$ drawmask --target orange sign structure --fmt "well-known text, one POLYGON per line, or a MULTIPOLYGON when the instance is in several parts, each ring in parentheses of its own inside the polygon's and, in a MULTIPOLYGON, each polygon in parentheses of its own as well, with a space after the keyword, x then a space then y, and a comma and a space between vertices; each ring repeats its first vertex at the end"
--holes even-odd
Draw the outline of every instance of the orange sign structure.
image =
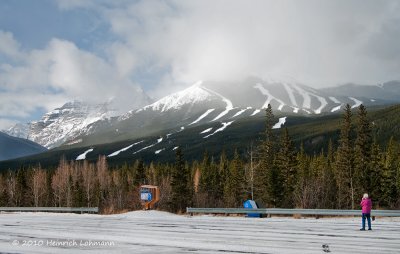
POLYGON ((144 210, 147 210, 154 209, 156 203, 159 201, 160 197, 160 191, 158 186, 150 185, 141 185, 140 188, 140 199, 144 210))

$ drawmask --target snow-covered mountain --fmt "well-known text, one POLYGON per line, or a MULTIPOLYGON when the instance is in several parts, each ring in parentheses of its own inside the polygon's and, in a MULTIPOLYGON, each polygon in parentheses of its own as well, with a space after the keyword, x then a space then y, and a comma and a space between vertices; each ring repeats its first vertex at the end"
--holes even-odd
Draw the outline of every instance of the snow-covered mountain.
POLYGON ((360 105, 380 105, 390 102, 383 97, 375 97, 357 96, 357 93, 337 94, 333 95, 321 90, 317 90, 295 82, 270 80, 264 80, 257 78, 250 78, 239 82, 197 82, 191 86, 179 92, 168 95, 155 102, 140 109, 131 111, 121 116, 113 122, 110 128, 104 128, 98 132, 76 139, 83 145, 106 143, 144 137, 167 132, 166 138, 176 133, 192 127, 216 123, 220 126, 214 130, 207 128, 203 130, 205 138, 214 137, 214 133, 220 132, 231 126, 237 120, 244 117, 262 116, 263 110, 268 104, 272 105, 274 112, 282 116, 282 120, 287 115, 313 115, 337 113, 348 103, 354 108, 360 105))
MULTIPOLYGON (((168 131, 170 135, 188 128, 214 122, 221 124, 221 131, 230 126, 237 119, 245 117, 253 117, 262 113, 264 108, 271 104, 275 112, 282 115, 299 114, 314 115, 338 112, 343 108, 345 104, 350 104, 353 108, 357 107, 362 103, 367 106, 374 105, 381 105, 387 103, 400 102, 400 96, 393 96, 399 89, 398 82, 389 82, 379 86, 368 86, 347 85, 333 89, 323 89, 317 90, 294 81, 274 79, 263 80, 259 78, 252 77, 238 82, 204 82, 200 81, 179 92, 168 95, 153 103, 143 107, 118 116, 110 109, 108 104, 90 105, 79 102, 67 103, 62 107, 48 113, 39 121, 29 124, 28 134, 22 125, 9 129, 7 134, 26 137, 48 148, 56 147, 62 144, 69 145, 78 144, 85 145, 105 143, 142 137, 168 131)), ((209 137, 214 136, 210 129, 209 137)))
POLYGON ((6 131, 10 135, 27 138, 48 148, 53 148, 70 140, 73 140, 77 137, 83 134, 87 135, 93 132, 96 127, 96 123, 101 122, 103 125, 109 121, 111 117, 115 116, 116 112, 112 109, 110 109, 108 103, 93 105, 77 101, 73 101, 65 104, 63 106, 45 114, 41 120, 26 124, 18 124, 6 131))
POLYGON ((374 100, 382 100, 389 101, 398 102, 400 97, 400 81, 391 81, 373 86, 368 85, 346 84, 336 87, 327 88, 320 90, 326 94, 330 94, 334 96, 347 96, 345 95, 353 96, 357 96, 362 98, 366 98, 374 100))
POLYGON ((241 82, 204 82, 200 81, 182 91, 167 96, 157 101, 152 104, 135 111, 131 111, 119 118, 123 121, 144 113, 142 112, 164 114, 185 110, 181 114, 183 120, 194 116, 197 111, 201 111, 200 107, 206 109, 201 116, 203 116, 197 123, 207 116, 214 116, 213 120, 218 120, 222 118, 236 117, 240 115, 256 115, 270 103, 274 110, 290 113, 299 114, 315 114, 328 113, 337 111, 346 104, 350 104, 353 107, 357 107, 362 103, 366 105, 379 105, 392 100, 392 97, 382 96, 375 94, 368 95, 357 90, 351 92, 341 93, 335 92, 329 93, 329 89, 323 90, 317 90, 295 82, 283 82, 271 80, 266 81, 256 78, 249 78, 241 82))
POLYGON ((29 135, 30 124, 28 123, 18 123, 6 130, 4 132, 11 136, 19 138, 27 139, 29 135))

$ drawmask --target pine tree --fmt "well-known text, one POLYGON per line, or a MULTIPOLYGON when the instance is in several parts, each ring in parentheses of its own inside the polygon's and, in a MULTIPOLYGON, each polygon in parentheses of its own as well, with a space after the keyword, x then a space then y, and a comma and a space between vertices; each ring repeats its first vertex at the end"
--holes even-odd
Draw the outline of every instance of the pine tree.
POLYGON ((210 161, 207 149, 204 153, 202 163, 201 161, 200 168, 200 173, 199 188, 199 192, 204 194, 208 194, 208 191, 211 184, 211 176, 210 161))
POLYGON ((214 207, 216 207, 220 205, 220 200, 222 200, 223 194, 223 190, 221 190, 221 176, 219 172, 219 169, 217 163, 216 165, 213 159, 212 159, 210 163, 209 168, 210 172, 209 173, 210 181, 210 185, 208 186, 209 206, 214 207))
POLYGON ((243 185, 245 180, 244 177, 244 168, 237 150, 235 150, 234 157, 229 166, 228 174, 227 174, 224 191, 224 203, 225 207, 240 207, 245 195, 245 193, 243 185))
POLYGON ((281 138, 279 150, 277 154, 275 162, 277 169, 277 173, 281 175, 278 179, 282 180, 283 182, 274 184, 282 184, 283 190, 283 200, 279 201, 284 207, 294 207, 293 192, 295 187, 296 177, 296 168, 297 164, 296 160, 296 156, 293 143, 289 135, 288 128, 284 128, 281 138))
POLYGON ((355 189, 357 190, 357 196, 361 196, 365 192, 369 192, 371 185, 370 177, 371 173, 370 163, 372 138, 371 135, 371 129, 370 124, 367 118, 367 112, 365 107, 361 104, 358 110, 357 132, 357 136, 355 141, 354 162, 354 170, 355 182, 357 185, 355 189))
POLYGON ((176 160, 175 165, 172 170, 171 189, 171 198, 170 205, 173 211, 177 212, 178 211, 183 211, 190 203, 191 196, 189 186, 189 173, 184 163, 181 148, 176 149, 176 160))
POLYGON ((3 207, 8 205, 7 185, 6 182, 5 177, 0 172, 0 206, 2 206, 3 207))
POLYGON ((315 208, 335 208, 336 204, 336 194, 337 192, 336 187, 336 183, 334 179, 333 171, 331 165, 329 164, 329 160, 327 156, 325 156, 323 150, 319 156, 315 156, 313 160, 312 167, 314 171, 312 177, 313 191, 316 195, 315 198, 315 208))
POLYGON ((15 196, 16 206, 24 206, 26 195, 26 191, 28 188, 26 176, 26 170, 22 169, 20 169, 17 171, 16 178, 16 189, 15 196))
POLYGON ((283 177, 281 173, 277 167, 273 167, 269 170, 268 175, 268 185, 267 183, 268 203, 273 207, 282 207, 283 203, 284 194, 283 177))
POLYGON ((339 143, 336 160, 335 167, 335 171, 336 181, 338 189, 338 208, 341 209, 352 208, 353 210, 355 205, 354 196, 354 186, 353 163, 353 152, 351 138, 351 133, 352 129, 351 120, 352 114, 351 109, 349 104, 347 104, 345 110, 341 127, 339 143))
POLYGON ((224 190, 227 176, 229 172, 228 173, 229 168, 228 161, 225 151, 226 150, 223 150, 220 157, 218 172, 220 178, 220 182, 218 184, 218 193, 223 194, 219 197, 222 199, 223 199, 224 190))
POLYGON ((275 197, 271 197, 271 193, 274 192, 274 187, 269 185, 269 183, 274 181, 270 178, 278 177, 276 170, 274 167, 275 143, 275 137, 273 133, 272 129, 274 122, 274 117, 270 103, 266 110, 266 124, 264 134, 264 139, 261 144, 259 148, 260 152, 259 154, 260 164, 256 171, 255 179, 255 186, 254 199, 264 204, 271 203, 274 198, 275 197))
POLYGON ((369 169, 370 167, 370 173, 368 182, 370 183, 369 194, 374 201, 373 204, 378 208, 381 204, 383 199, 382 198, 382 193, 381 186, 382 186, 384 162, 382 156, 383 158, 382 153, 379 145, 376 140, 375 138, 374 141, 371 146, 371 153, 369 169))
POLYGON ((146 183, 146 177, 144 164, 142 160, 139 160, 135 171, 134 185, 136 186, 141 185, 146 183))
POLYGON ((384 165, 382 175, 381 189, 382 191, 382 204, 387 207, 394 208, 398 199, 397 185, 396 181, 398 164, 399 162, 399 148, 395 141, 393 137, 389 141, 386 151, 384 165))
POLYGON ((294 193, 295 204, 297 208, 310 208, 309 191, 310 182, 312 181, 310 174, 310 160, 309 156, 305 152, 303 142, 300 146, 300 150, 297 154, 296 158, 297 162, 297 175, 296 177, 297 181, 295 187, 295 195, 294 193))

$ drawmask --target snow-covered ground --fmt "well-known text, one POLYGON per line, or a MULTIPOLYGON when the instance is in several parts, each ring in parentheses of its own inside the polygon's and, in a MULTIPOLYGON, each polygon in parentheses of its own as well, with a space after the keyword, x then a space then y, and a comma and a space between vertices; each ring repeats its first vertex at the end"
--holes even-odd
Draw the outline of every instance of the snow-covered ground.
POLYGON ((210 216, 193 216, 177 215, 155 211, 138 211, 117 215, 93 215, 42 213, 0 213, 0 251, 11 253, 154 253, 321 253, 329 252, 334 253, 399 253, 400 247, 400 218, 378 218, 373 223, 373 231, 359 231, 360 223, 360 218, 298 219, 285 217, 257 218, 210 216))

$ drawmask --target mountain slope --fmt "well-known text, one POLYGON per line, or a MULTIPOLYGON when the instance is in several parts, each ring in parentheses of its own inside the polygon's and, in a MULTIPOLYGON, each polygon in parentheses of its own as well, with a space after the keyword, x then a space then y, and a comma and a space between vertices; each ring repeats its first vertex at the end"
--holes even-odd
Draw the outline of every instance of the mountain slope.
POLYGON ((363 85, 351 84, 347 84, 336 87, 321 89, 322 92, 336 96, 354 96, 356 95, 361 98, 368 98, 372 100, 383 100, 389 101, 398 102, 400 97, 400 81, 392 81, 384 83, 374 86, 363 85))
POLYGON ((80 135, 92 133, 96 127, 97 122, 101 121, 103 125, 108 123, 112 117, 116 114, 114 110, 110 109, 108 104, 91 105, 89 104, 77 101, 73 101, 65 104, 63 106, 45 114, 41 120, 24 125, 20 124, 11 128, 6 132, 10 135, 14 134, 20 137, 27 138, 48 148, 53 148, 70 140, 75 138, 80 135))
MULTIPOLYGON (((38 155, 0 163, 0 169, 17 168, 23 165, 36 164, 40 162, 42 166, 56 166, 63 155, 68 160, 76 160, 82 158, 92 161, 96 161, 99 155, 105 155, 109 164, 115 166, 120 166, 126 163, 131 163, 138 159, 148 162, 154 161, 159 162, 173 162, 175 158, 175 151, 177 147, 181 147, 184 153, 185 159, 189 161, 201 160, 206 149, 211 157, 217 158, 223 150, 230 158, 236 149, 244 156, 251 145, 256 146, 262 137, 262 133, 265 127, 265 119, 262 113, 252 117, 245 117, 234 121, 226 122, 215 121, 188 127, 176 132, 169 130, 160 131, 154 135, 143 136, 139 138, 134 138, 112 143, 83 146, 64 146, 38 155)), ((336 146, 339 136, 340 124, 342 120, 342 114, 333 114, 306 116, 290 113, 275 112, 275 123, 281 123, 274 131, 278 137, 283 127, 287 127, 297 147, 302 143, 309 154, 317 154, 323 150, 326 151, 330 138, 336 146)), ((373 125, 373 134, 381 145, 386 144, 392 135, 396 140, 400 140, 400 104, 382 109, 368 108, 368 116, 373 125)))
POLYGON ((0 131, 0 160, 5 160, 17 158, 35 154, 43 152, 47 150, 47 149, 33 142, 28 140, 10 136, 0 131))
POLYGON ((386 101, 384 97, 372 99, 368 97, 357 97, 356 93, 344 95, 332 95, 325 92, 321 92, 306 86, 296 83, 282 82, 270 80, 266 81, 256 78, 249 78, 240 82, 198 82, 183 91, 166 96, 152 104, 135 111, 131 111, 114 121, 110 125, 104 124, 102 128, 88 135, 87 133, 76 138, 75 142, 71 143, 83 146, 120 141, 152 135, 168 130, 172 133, 178 132, 185 128, 209 123, 218 122, 227 124, 225 128, 241 118, 254 117, 260 114, 270 103, 274 110, 283 114, 314 115, 335 113, 341 110, 345 104, 350 104, 353 108, 357 107, 362 103, 367 106, 380 105, 392 102, 386 101))
POLYGON ((80 102, 67 103, 60 108, 48 113, 39 121, 31 123, 28 127, 16 126, 6 133, 28 138, 49 148, 53 148, 63 145, 75 147, 109 143, 153 135, 167 130, 173 133, 179 132, 186 128, 216 122, 223 124, 224 128, 230 128, 234 122, 244 118, 258 116, 267 105, 271 104, 274 110, 283 114, 312 115, 329 114, 338 112, 348 103, 354 108, 358 107, 361 103, 367 106, 385 105, 396 102, 400 102, 400 96, 394 96, 399 90, 399 82, 394 81, 375 86, 344 85, 335 89, 325 89, 317 90, 296 82, 270 79, 264 80, 253 76, 244 80, 235 82, 204 82, 200 81, 182 91, 168 95, 151 104, 119 116, 110 108, 109 104, 90 105, 80 102))

